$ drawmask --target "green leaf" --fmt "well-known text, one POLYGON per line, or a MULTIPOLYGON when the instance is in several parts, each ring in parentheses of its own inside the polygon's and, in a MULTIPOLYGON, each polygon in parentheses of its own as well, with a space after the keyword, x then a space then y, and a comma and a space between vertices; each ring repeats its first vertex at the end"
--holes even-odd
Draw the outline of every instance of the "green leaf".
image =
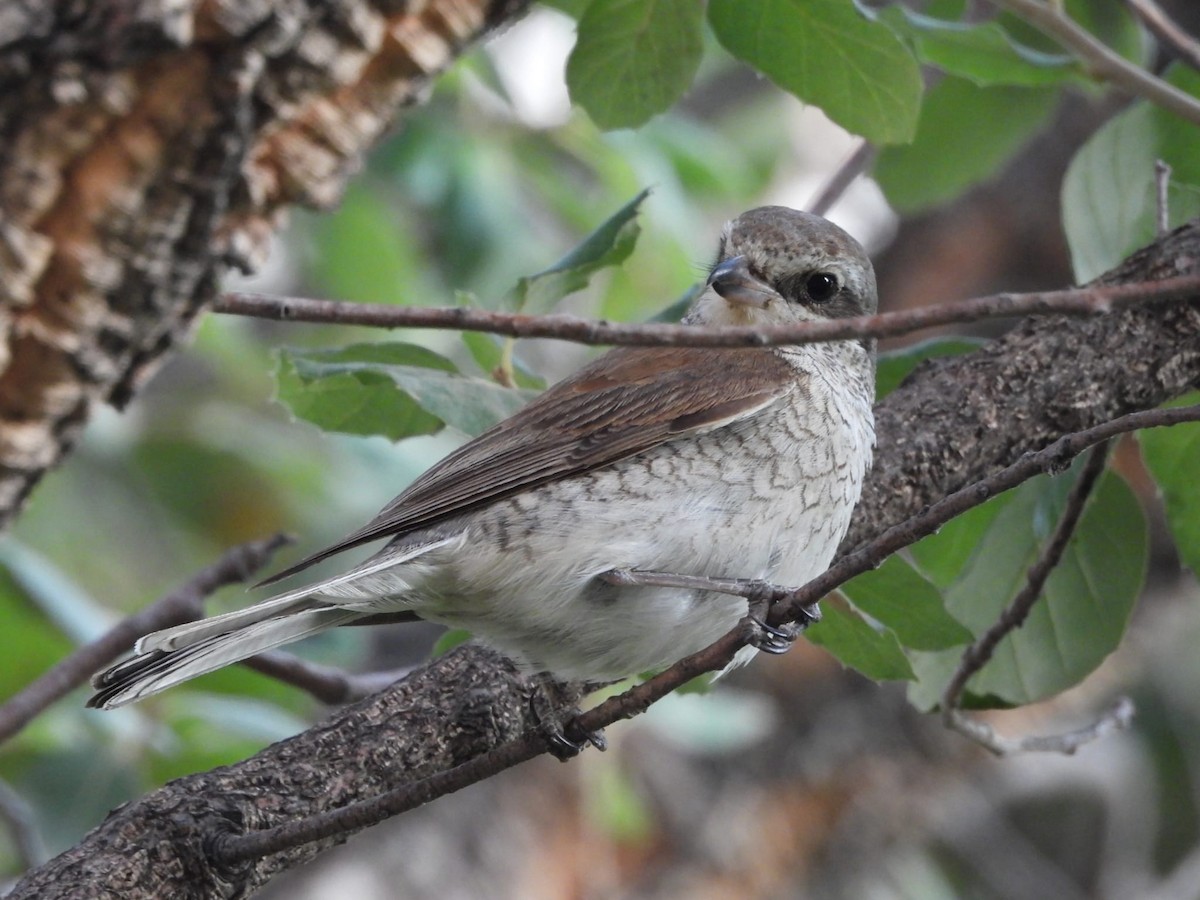
POLYGON ((921 110, 915 141, 906 146, 882 149, 873 173, 892 206, 902 213, 915 212, 949 200, 993 175, 1040 129, 1056 105, 1059 93, 1049 88, 996 87, 982 88, 962 79, 946 76, 928 92, 921 110))
POLYGON ((979 86, 1000 85, 1032 87, 1053 85, 1082 78, 1081 66, 1068 54, 1043 52, 1020 43, 996 21, 977 24, 944 20, 915 12, 897 4, 882 10, 879 16, 896 31, 911 40, 919 58, 948 74, 965 79, 979 86))
MULTIPOLYGON (((1196 465, 1200 457, 1200 423, 1187 423, 1168 427, 1145 429, 1137 434, 1143 458, 1161 492, 1168 526, 1184 564, 1195 573, 1200 574, 1200 481, 1196 476, 1196 465)), ((1200 394, 1192 393, 1170 405, 1188 405, 1200 402, 1200 394)))
POLYGON ((833 121, 877 144, 904 143, 913 139, 921 101, 922 83, 917 62, 902 41, 884 24, 867 18, 848 0, 711 0, 707 14, 717 39, 731 54, 759 70, 802 101, 819 106, 833 121))
POLYGON ((972 556, 984 540, 995 518, 1016 496, 1015 492, 1009 491, 973 508, 951 520, 935 533, 910 546, 907 552, 919 571, 939 589, 945 590, 961 576, 972 556))
POLYGON ((880 400, 900 385, 919 364, 930 359, 965 354, 978 349, 986 341, 970 338, 933 338, 896 351, 891 351, 880 355, 877 362, 876 379, 876 399, 880 400))
MULTIPOLYGON (((464 331, 460 336, 475 362, 484 373, 491 374, 503 366, 504 345, 513 339, 480 332, 464 331)), ((511 358, 513 379, 518 387, 541 391, 546 385, 545 380, 529 369, 515 355, 511 358)))
POLYGON ((438 658, 458 646, 472 639, 473 635, 469 631, 459 628, 449 628, 441 635, 435 643, 431 651, 431 658, 438 658))
POLYGON ((593 274, 603 268, 620 264, 632 253, 640 231, 636 218, 640 205, 649 194, 649 190, 644 190, 590 234, 577 246, 551 267, 537 274, 520 279, 511 294, 511 305, 514 310, 535 313, 544 312, 564 297, 587 286, 593 274))
MULTIPOLYGON (((1195 126, 1141 100, 1113 118, 1090 138, 1072 160, 1064 180, 1062 193, 1063 219, 1077 282, 1084 283, 1109 270, 1136 249, 1152 241, 1156 233, 1155 160, 1162 159, 1173 168, 1169 194, 1169 224, 1172 228, 1200 214, 1200 133, 1195 126)), ((1200 98, 1200 74, 1180 66, 1172 71, 1169 82, 1200 98)))
MULTIPOLYGON (((992 705, 1033 703, 1078 683, 1112 652, 1120 641, 1142 584, 1146 557, 1146 529, 1141 511, 1129 488, 1117 477, 1106 473, 1090 500, 1073 538, 1024 625, 1001 642, 989 663, 968 683, 968 692, 992 705)), ((1028 568, 1035 562, 1059 518, 1074 477, 1039 478, 1018 488, 989 522, 961 574, 946 592, 947 610, 979 637, 991 626, 1025 584, 1028 568)), ((912 696, 915 703, 928 703, 939 696, 953 667, 953 654, 937 654, 915 664, 923 680, 912 696)))
POLYGON ((416 435, 437 433, 446 424, 468 435, 475 435, 520 409, 533 393, 505 388, 487 380, 458 374, 450 361, 416 344, 356 344, 334 351, 281 351, 276 371, 278 398, 298 416, 326 430, 365 435, 381 435, 396 440, 416 435))
POLYGON ((903 646, 919 650, 936 650, 968 643, 973 639, 972 633, 946 612, 940 592, 900 557, 889 557, 878 569, 862 573, 840 588, 857 608, 891 630, 903 646))
POLYGON ((844 664, 874 680, 909 680, 915 676, 894 632, 876 628, 846 604, 842 598, 835 595, 824 599, 821 604, 822 620, 805 631, 806 637, 813 643, 826 649, 844 664))
MULTIPOLYGON (((22 547, 14 548, 17 542, 9 536, 0 545, 3 558, 0 562, 0 620, 5 624, 0 630, 0 651, 6 663, 0 668, 0 697, 9 698, 27 685, 35 674, 49 669, 72 651, 72 643, 48 617, 44 598, 37 595, 41 589, 30 590, 29 579, 21 573, 13 572, 12 557, 28 557, 29 551, 22 547)), ((71 625, 71 619, 62 617, 62 613, 72 614, 74 603, 69 601, 65 604, 59 601, 60 610, 49 609, 49 617, 71 625)), ((85 615, 91 618, 91 611, 85 608, 85 615)))
POLYGON ((602 130, 638 126, 670 108, 691 85, 703 52, 702 20, 704 11, 700 0, 593 0, 579 20, 577 42, 567 61, 566 78, 572 101, 583 107, 602 130))

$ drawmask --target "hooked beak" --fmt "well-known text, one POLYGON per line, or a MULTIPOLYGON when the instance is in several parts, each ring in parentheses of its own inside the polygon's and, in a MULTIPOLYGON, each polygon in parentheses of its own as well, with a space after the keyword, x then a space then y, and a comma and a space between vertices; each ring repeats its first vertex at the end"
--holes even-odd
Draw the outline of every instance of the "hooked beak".
POLYGON ((723 261, 715 267, 707 284, 726 301, 762 309, 766 307, 778 294, 774 289, 751 274, 745 256, 737 256, 723 261))

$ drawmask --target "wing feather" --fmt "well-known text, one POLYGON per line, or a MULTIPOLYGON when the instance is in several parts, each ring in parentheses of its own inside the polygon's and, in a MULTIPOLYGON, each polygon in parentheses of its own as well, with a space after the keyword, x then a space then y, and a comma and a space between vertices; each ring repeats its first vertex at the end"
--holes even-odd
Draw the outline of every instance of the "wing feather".
POLYGON ((623 347, 612 350, 542 394, 523 409, 455 451, 430 468, 361 529, 263 582, 276 582, 337 553, 380 538, 411 532, 545 483, 605 466, 673 439, 726 425, 755 413, 780 400, 795 386, 795 370, 775 351, 764 348, 651 348, 623 347))

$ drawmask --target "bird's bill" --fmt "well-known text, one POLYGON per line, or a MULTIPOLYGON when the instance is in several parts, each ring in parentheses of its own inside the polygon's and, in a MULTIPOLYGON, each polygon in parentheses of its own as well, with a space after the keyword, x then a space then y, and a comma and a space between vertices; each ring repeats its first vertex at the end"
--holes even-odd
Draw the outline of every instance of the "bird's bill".
POLYGON ((715 267, 709 279, 708 286, 724 299, 729 302, 762 309, 779 296, 777 292, 750 272, 746 257, 738 256, 723 261, 715 267))

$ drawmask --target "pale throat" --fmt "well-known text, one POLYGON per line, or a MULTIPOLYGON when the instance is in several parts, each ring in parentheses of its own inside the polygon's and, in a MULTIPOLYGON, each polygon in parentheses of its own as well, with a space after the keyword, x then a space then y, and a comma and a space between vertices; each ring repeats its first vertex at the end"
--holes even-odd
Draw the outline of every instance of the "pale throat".
POLYGON ((739 326, 762 327, 796 323, 802 321, 818 321, 822 318, 804 310, 789 310, 789 315, 782 315, 776 304, 786 303, 781 298, 775 299, 764 309, 725 300, 709 287, 704 291, 683 321, 689 324, 701 324, 717 326, 739 326))

